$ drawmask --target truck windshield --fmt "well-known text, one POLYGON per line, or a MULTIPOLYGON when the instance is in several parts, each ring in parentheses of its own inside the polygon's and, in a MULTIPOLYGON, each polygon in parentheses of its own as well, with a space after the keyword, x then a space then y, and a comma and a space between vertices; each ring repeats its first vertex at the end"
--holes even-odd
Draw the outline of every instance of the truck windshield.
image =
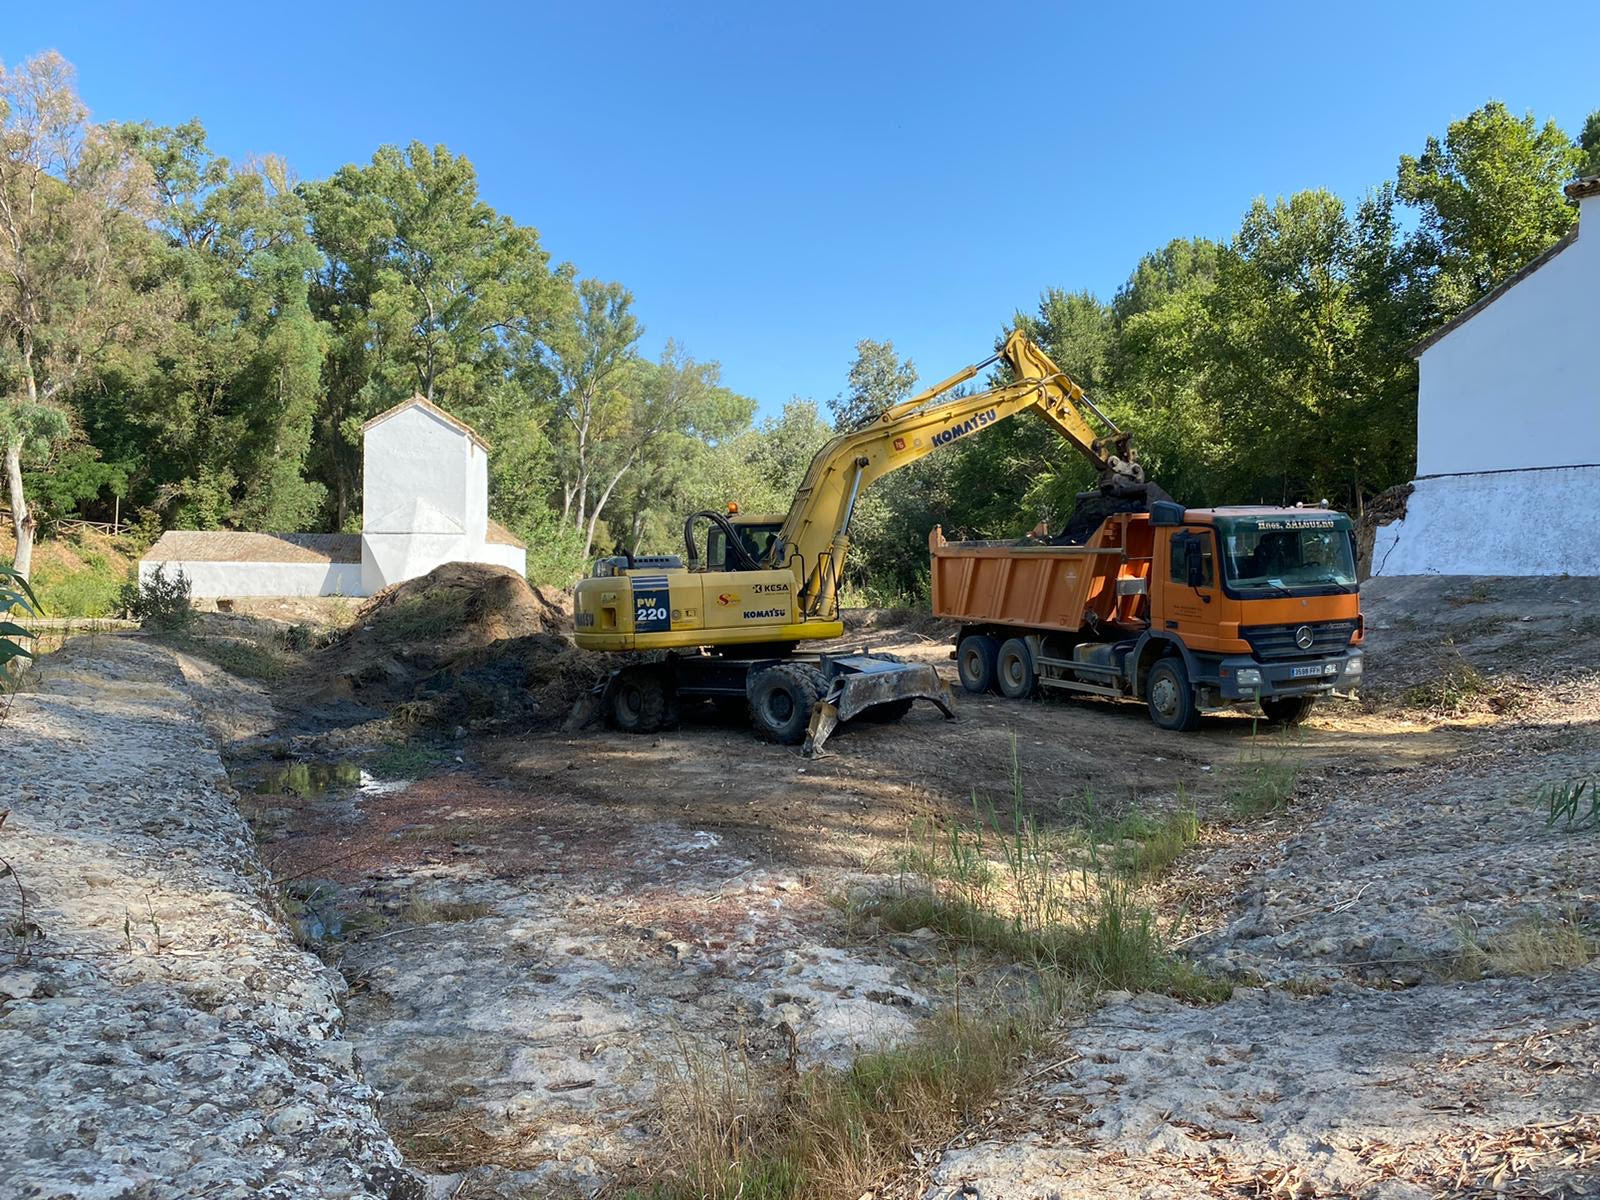
POLYGON ((1351 590, 1357 582, 1348 517, 1332 515, 1326 518, 1298 519, 1236 519, 1219 521, 1225 578, 1231 590, 1243 591, 1351 590))

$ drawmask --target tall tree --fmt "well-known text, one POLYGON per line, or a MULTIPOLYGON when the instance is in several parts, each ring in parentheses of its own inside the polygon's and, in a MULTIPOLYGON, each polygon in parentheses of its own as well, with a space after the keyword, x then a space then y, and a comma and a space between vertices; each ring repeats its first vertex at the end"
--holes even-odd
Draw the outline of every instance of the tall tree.
POLYGON ((1585 178, 1600 176, 1600 109, 1589 113, 1578 139, 1577 144, 1582 156, 1578 166, 1578 175, 1585 178))
POLYGON ((342 527, 352 519, 359 487, 361 426, 367 418, 416 393, 453 411, 516 411, 506 400, 507 391, 533 405, 551 386, 543 344, 571 303, 570 271, 552 271, 535 229, 517 225, 478 198, 475 170, 465 157, 415 142, 404 148, 382 146, 367 166, 346 165, 325 181, 301 185, 314 239, 325 260, 310 289, 312 311, 328 324, 330 344, 322 375, 323 400, 314 469, 332 493, 334 522, 342 527))
POLYGON ((585 557, 591 549, 595 525, 612 491, 631 462, 631 451, 624 452, 621 444, 634 404, 633 389, 641 362, 636 347, 645 330, 632 312, 633 295, 620 284, 584 279, 577 284, 577 303, 556 326, 550 337, 557 378, 557 410, 562 451, 562 515, 582 535, 585 557))
POLYGON ((321 260, 305 232, 306 212, 281 159, 266 158, 237 169, 211 151, 198 120, 171 128, 140 127, 133 131, 140 153, 151 168, 160 205, 157 226, 166 241, 161 267, 183 298, 179 319, 159 353, 156 369, 132 397, 131 414, 164 453, 147 457, 143 470, 155 472, 159 498, 176 523, 205 526, 230 521, 258 528, 297 529, 314 521, 327 492, 304 478, 318 396, 324 336, 309 307, 309 280, 321 260))
POLYGON ((836 429, 843 431, 857 428, 877 417, 880 413, 911 395, 917 380, 917 373, 911 359, 900 360, 891 341, 879 342, 864 338, 856 344, 856 356, 848 370, 846 390, 829 402, 836 429))
POLYGON ((1397 198, 1419 209, 1422 225, 1419 235, 1429 251, 1437 274, 1436 302, 1442 316, 1449 317, 1469 305, 1568 231, 1576 217, 1561 191, 1577 172, 1584 154, 1552 120, 1539 124, 1531 112, 1517 118, 1501 102, 1493 101, 1449 126, 1443 141, 1429 136, 1421 156, 1401 156, 1398 172, 1397 198))
POLYGON ((149 171, 117 130, 92 124, 75 90, 71 66, 52 51, 0 72, 0 389, 0 427, 16 543, 15 570, 29 576, 36 523, 23 490, 22 463, 29 452, 47 452, 71 427, 63 403, 70 390, 111 359, 147 343, 163 322, 160 308, 137 286, 150 241, 142 224, 153 208, 149 171))

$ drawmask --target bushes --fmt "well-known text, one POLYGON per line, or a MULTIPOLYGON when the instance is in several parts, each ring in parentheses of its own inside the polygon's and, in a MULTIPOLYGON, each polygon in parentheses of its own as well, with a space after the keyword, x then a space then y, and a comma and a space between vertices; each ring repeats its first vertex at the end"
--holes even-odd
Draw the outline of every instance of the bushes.
POLYGON ((190 581, 180 568, 173 576, 167 576, 165 566, 158 566, 152 574, 138 583, 128 583, 122 587, 119 599, 122 610, 143 627, 166 631, 177 631, 186 628, 193 620, 190 581))

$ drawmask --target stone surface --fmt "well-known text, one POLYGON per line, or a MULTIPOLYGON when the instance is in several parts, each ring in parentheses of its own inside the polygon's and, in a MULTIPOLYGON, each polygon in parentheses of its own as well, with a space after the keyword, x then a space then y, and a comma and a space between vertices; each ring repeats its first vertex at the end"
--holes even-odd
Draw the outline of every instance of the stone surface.
POLYGON ((342 977, 296 946, 278 914, 249 830, 235 808, 212 734, 197 713, 206 682, 174 654, 137 639, 80 639, 46 660, 40 690, 17 695, 5 729, 0 785, 10 812, 0 833, 0 848, 27 890, 29 943, 18 945, 15 890, 4 880, 4 962, 26 961, 0 975, 0 1108, 0 1196, 7 1200, 79 1197, 224 1198, 379 1197, 412 1200, 424 1193, 377 1119, 377 1095, 357 1074, 342 1031, 342 977))

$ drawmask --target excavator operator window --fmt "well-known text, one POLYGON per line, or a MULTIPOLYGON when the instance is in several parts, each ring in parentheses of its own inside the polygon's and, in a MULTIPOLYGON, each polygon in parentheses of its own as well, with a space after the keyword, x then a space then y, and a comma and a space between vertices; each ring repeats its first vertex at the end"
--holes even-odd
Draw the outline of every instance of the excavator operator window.
POLYGON ((714 526, 708 530, 706 562, 706 569, 710 571, 721 571, 726 569, 726 553, 727 549, 726 536, 721 529, 714 526))

